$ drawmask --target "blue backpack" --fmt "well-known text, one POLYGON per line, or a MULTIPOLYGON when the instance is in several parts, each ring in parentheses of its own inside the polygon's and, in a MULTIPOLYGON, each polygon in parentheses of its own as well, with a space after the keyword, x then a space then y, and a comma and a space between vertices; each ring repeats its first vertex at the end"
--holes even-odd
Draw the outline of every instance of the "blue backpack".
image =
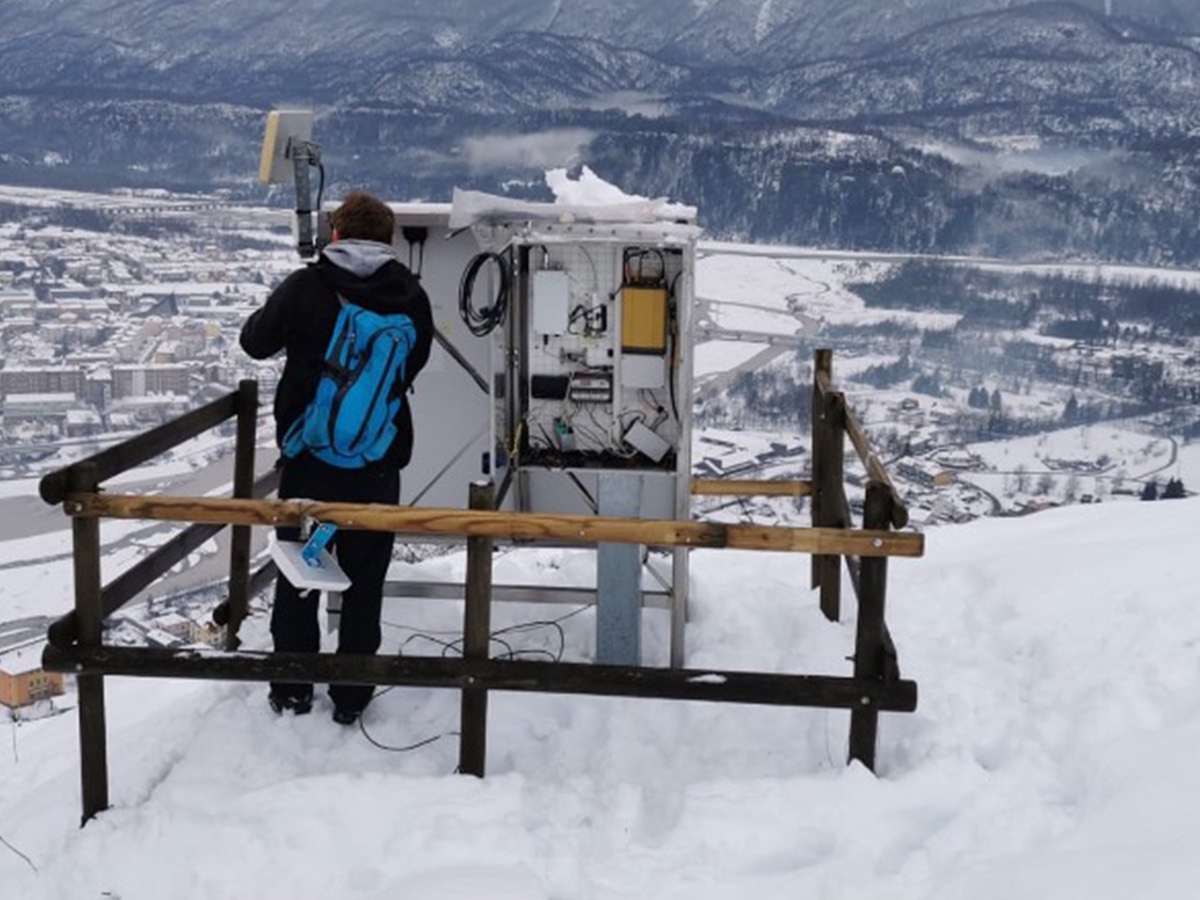
POLYGON ((281 448, 285 457, 294 458, 305 450, 329 465, 347 469, 360 468, 385 456, 396 435, 395 418, 403 401, 406 359, 417 337, 411 318, 404 314, 379 314, 354 305, 339 297, 341 307, 326 353, 315 395, 301 416, 288 429, 281 448))

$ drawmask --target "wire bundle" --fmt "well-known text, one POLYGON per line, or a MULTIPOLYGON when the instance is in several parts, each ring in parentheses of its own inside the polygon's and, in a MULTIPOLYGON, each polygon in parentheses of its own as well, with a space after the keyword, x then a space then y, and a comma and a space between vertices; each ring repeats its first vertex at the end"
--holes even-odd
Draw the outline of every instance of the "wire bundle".
MULTIPOLYGON (((565 651, 566 637, 561 622, 594 608, 592 604, 587 604, 555 619, 530 621, 499 629, 491 633, 490 640, 504 648, 504 652, 490 658, 512 660, 524 657, 546 657, 552 662, 560 662, 565 651), (557 649, 547 649, 538 647, 523 649, 515 647, 502 636, 532 632, 544 628, 555 629, 558 644, 557 649)), ((382 625, 412 632, 400 645, 399 656, 414 641, 422 640, 441 647, 443 657, 462 654, 463 638, 457 637, 452 640, 444 640, 436 635, 443 634, 458 634, 458 632, 432 632, 421 630, 405 625, 384 621, 382 625)), ((445 737, 460 736, 458 731, 450 731, 428 737, 405 746, 390 746, 378 740, 369 733, 364 722, 364 717, 360 717, 358 723, 361 732, 369 743, 381 750, 402 753, 420 749, 436 742, 445 737)), ((375 694, 376 699, 394 689, 389 687, 375 694)))
POLYGON ((485 252, 479 254, 472 259, 465 269, 460 283, 459 306, 460 315, 472 334, 476 336, 484 336, 490 333, 505 320, 511 289, 511 275, 505 258, 495 253, 485 252), (499 284, 495 298, 492 304, 477 310, 473 302, 475 283, 479 273, 488 262, 494 262, 499 272, 499 284))

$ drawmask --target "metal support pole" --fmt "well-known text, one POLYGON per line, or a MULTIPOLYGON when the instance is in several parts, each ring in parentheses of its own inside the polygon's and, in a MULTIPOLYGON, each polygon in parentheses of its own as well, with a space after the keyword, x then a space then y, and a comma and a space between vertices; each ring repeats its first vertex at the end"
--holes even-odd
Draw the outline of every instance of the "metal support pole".
MULTIPOLYGON (((597 607, 596 662, 600 664, 635 666, 640 663, 641 599, 641 546, 634 544, 601 543, 597 544, 597 607)), ((635 517, 640 513, 643 484, 642 475, 620 472, 600 472, 597 483, 597 503, 600 516, 635 517)))
MULTIPOLYGON (((233 488, 233 498, 249 499, 254 495, 255 446, 257 441, 258 388, 256 380, 244 380, 239 383, 233 488)), ((236 524, 232 529, 230 551, 228 623, 225 644, 226 650, 236 650, 240 644, 238 631, 247 614, 251 541, 251 527, 236 524)))
MULTIPOLYGON (((857 626, 854 662, 854 679, 883 681, 885 674, 886 641, 885 613, 887 557, 863 557, 860 564, 857 626)), ((849 759, 858 760, 874 771, 878 726, 878 709, 864 697, 863 705, 851 713, 849 759)), ((864 522, 867 528, 886 529, 891 519, 892 494, 888 485, 878 481, 868 483, 864 512, 864 522)))
MULTIPOLYGON (((490 612, 492 577, 492 539, 485 537, 469 537, 467 541, 467 569, 464 617, 464 657, 469 660, 487 660, 490 655, 490 612)), ((459 773, 481 777, 485 774, 488 693, 484 688, 463 688, 461 701, 459 773)), ((470 484, 469 507, 474 510, 491 510, 494 505, 494 489, 490 480, 470 484)))
POLYGON ((676 548, 672 552, 671 613, 671 628, 669 658, 670 667, 674 669, 682 669, 686 662, 686 652, 685 639, 687 619, 687 600, 690 588, 689 562, 690 552, 687 548, 676 548))
POLYGON ((289 148, 293 162, 296 197, 297 250, 304 259, 313 256, 316 251, 316 242, 314 234, 310 171, 310 166, 319 161, 319 155, 314 158, 315 146, 307 143, 293 143, 289 148))
MULTIPOLYGON (((667 376, 669 385, 674 385, 674 398, 692 398, 694 393, 694 364, 692 340, 679 340, 680 335, 693 335, 695 304, 695 273, 697 269, 696 246, 689 241, 682 251, 682 264, 678 285, 672 290, 674 310, 673 336, 667 376)), ((671 668, 682 669, 686 662, 686 627, 689 617, 690 577, 689 569, 690 549, 677 546, 672 552, 671 608, 669 662, 671 668)), ((693 403, 682 401, 674 411, 679 423, 679 434, 686 438, 677 443, 675 468, 675 519, 690 522, 693 518, 692 497, 692 443, 687 437, 693 430, 693 403)))
MULTIPOLYGON (((107 759, 104 684, 102 675, 78 675, 77 682, 79 717, 79 735, 81 759, 82 825, 108 807, 107 759)), ((99 522, 98 518, 78 517, 72 520, 75 605, 78 628, 78 642, 81 647, 99 647, 102 642, 102 613, 101 552, 99 522)), ((95 493, 98 489, 98 470, 94 463, 85 463, 72 470, 69 485, 69 493, 95 493)))

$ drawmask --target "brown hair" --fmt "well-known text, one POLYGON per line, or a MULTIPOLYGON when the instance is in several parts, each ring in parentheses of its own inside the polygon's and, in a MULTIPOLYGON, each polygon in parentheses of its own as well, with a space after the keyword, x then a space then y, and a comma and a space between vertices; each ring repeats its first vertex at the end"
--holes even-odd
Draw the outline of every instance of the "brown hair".
POLYGON ((358 239, 375 241, 387 244, 392 242, 395 225, 394 214, 388 206, 372 195, 364 191, 356 190, 347 194, 339 207, 330 214, 330 226, 337 230, 339 239, 358 239))

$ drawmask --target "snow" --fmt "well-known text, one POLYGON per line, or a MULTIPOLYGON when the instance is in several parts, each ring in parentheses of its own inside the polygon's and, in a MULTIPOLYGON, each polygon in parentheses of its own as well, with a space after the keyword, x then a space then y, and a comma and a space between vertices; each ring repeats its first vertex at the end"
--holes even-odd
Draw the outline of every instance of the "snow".
POLYGON ((890 260, 876 256, 853 257, 846 254, 764 247, 761 255, 750 256, 736 250, 735 246, 703 241, 697 265, 697 281, 701 288, 700 302, 707 308, 700 316, 700 325, 710 321, 730 330, 792 334, 805 327, 814 333, 819 325, 868 325, 886 321, 910 324, 924 329, 939 330, 953 328, 960 315, 891 309, 868 309, 864 300, 849 289, 848 284, 876 281, 893 268, 890 260))
POLYGON ((760 43, 770 35, 777 21, 773 13, 773 0, 763 0, 756 16, 754 31, 754 38, 756 43, 760 43))
POLYGON ((582 166, 579 178, 571 179, 566 168, 550 169, 545 174, 545 181, 558 202, 581 206, 618 204, 633 201, 644 201, 650 199, 640 195, 630 194, 600 177, 587 166, 582 166))
POLYGON ((734 369, 748 361, 761 352, 761 347, 746 342, 723 340, 714 340, 696 344, 693 348, 693 373, 697 380, 734 369))
MULTIPOLYGON (((7 897, 350 898, 771 897, 1008 898, 1016 897, 1177 898, 1191 896, 1200 871, 1194 840, 1200 829, 1200 774, 1191 763, 1200 730, 1200 567, 1193 536, 1200 500, 1068 507, 1021 519, 989 519, 929 531, 925 559, 893 561, 889 573, 889 619, 904 675, 921 686, 918 712, 882 716, 877 777, 844 759, 848 714, 838 711, 492 693, 486 780, 455 775, 459 696, 453 691, 398 689, 380 695, 364 721, 372 739, 394 748, 441 737, 410 752, 389 753, 331 721, 323 694, 312 716, 276 718, 260 685, 107 679, 111 809, 80 831, 75 715, 12 725, 11 750, 0 757, 0 836, 0 895, 7 897)), ((807 559, 784 555, 706 551, 694 553, 688 665, 702 673, 735 668, 843 675, 853 643, 853 623, 825 624, 807 585, 807 559)), ((458 604, 399 600, 387 608, 384 652, 426 652, 410 636, 460 627, 458 604)), ((498 558, 497 575, 571 581, 588 568, 579 550, 525 550, 498 558)), ((595 620, 589 610, 562 621, 568 658, 585 657, 595 620)), ((547 609, 504 604, 495 611, 495 628, 548 617, 547 609)), ((665 612, 646 612, 647 653, 662 658, 666 636, 665 612)), ((457 555, 414 567, 425 574, 462 574, 457 555)), ((552 628, 519 632, 526 647, 555 645, 552 628)), ((260 616, 249 623, 248 640, 266 641, 260 616)))
POLYGON ((24 644, 0 651, 0 670, 14 676, 39 670, 41 666, 41 654, 45 644, 44 639, 36 639, 24 644))
POLYGON ((669 202, 662 198, 653 199, 629 193, 599 176, 587 166, 582 166, 578 179, 572 179, 565 168, 551 169, 545 173, 546 185, 554 195, 556 203, 570 207, 585 207, 611 208, 614 212, 623 207, 634 209, 643 206, 647 207, 655 217, 668 220, 675 219, 695 221, 697 214, 695 207, 669 202))
POLYGON ((671 203, 662 198, 649 200, 628 199, 613 203, 597 203, 579 204, 563 202, 561 198, 555 203, 523 201, 476 191, 465 190, 455 187, 449 225, 452 230, 479 225, 491 225, 519 222, 547 222, 565 224, 588 223, 656 225, 666 233, 672 231, 691 236, 699 233, 695 226, 684 224, 695 220, 695 209, 671 203))
POLYGON ((795 316, 785 312, 778 312, 749 304, 743 304, 720 302, 711 305, 709 314, 702 319, 704 325, 728 331, 770 334, 789 334, 801 331, 801 325, 795 316))
POLYGON ((987 443, 973 444, 971 449, 991 468, 997 471, 1011 471, 1019 465, 1038 470, 1046 468, 1046 462, 1065 459, 1081 461, 1095 466, 1096 471, 1112 476, 1116 474, 1118 460, 1128 478, 1142 478, 1164 470, 1163 479, 1175 474, 1172 465, 1180 456, 1176 441, 1120 428, 1119 423, 1065 428, 1037 435, 987 443))

